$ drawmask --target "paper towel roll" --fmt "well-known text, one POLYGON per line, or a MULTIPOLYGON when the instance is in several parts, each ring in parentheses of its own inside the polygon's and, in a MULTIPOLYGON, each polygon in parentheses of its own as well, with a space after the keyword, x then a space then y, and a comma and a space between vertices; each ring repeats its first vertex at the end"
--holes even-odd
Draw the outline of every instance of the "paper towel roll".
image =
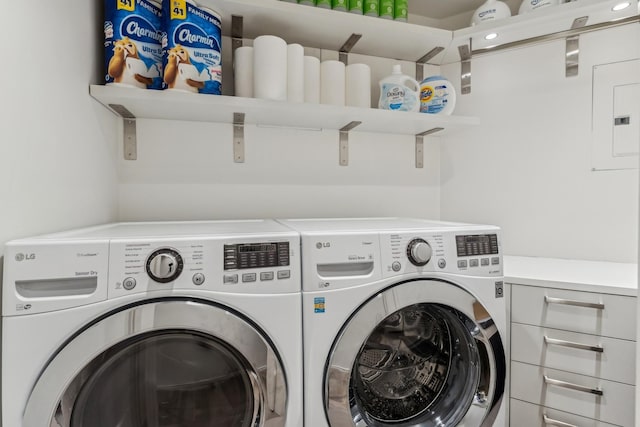
POLYGON ((253 81, 254 97, 264 99, 287 101, 287 43, 282 39, 275 36, 266 35, 255 38, 253 46, 254 50, 254 77, 253 81))
POLYGON ((320 104, 320 61, 318 58, 310 56, 304 56, 304 102, 315 104, 320 104))
POLYGON ((247 46, 236 48, 234 55, 234 76, 235 96, 246 97, 250 98, 254 96, 253 91, 253 69, 254 71, 253 62, 254 51, 253 47, 247 46))
POLYGON ((304 102, 304 48, 298 44, 292 44, 287 46, 287 61, 288 65, 287 72, 287 98, 289 102, 298 103, 304 102))
POLYGON ((329 60, 321 62, 321 80, 320 84, 321 94, 320 99, 322 104, 327 104, 331 105, 344 106, 346 97, 345 88, 345 64, 336 60, 329 60))
POLYGON ((365 108, 371 108, 371 71, 369 66, 365 64, 351 64, 346 67, 346 105, 365 108))

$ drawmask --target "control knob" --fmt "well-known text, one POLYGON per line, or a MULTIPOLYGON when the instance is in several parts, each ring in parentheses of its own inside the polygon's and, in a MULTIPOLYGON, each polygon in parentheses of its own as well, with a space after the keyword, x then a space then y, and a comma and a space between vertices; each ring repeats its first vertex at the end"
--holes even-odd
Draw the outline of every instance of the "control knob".
POLYGON ((151 279, 159 283, 167 283, 173 281, 181 274, 183 267, 183 260, 181 256, 177 251, 170 248, 162 248, 153 252, 148 258, 146 264, 146 270, 151 279))
POLYGON ((427 264, 431 258, 432 254, 432 250, 428 242, 421 238, 417 238, 410 241, 407 247, 407 255, 410 262, 414 265, 419 266, 423 266, 427 264))

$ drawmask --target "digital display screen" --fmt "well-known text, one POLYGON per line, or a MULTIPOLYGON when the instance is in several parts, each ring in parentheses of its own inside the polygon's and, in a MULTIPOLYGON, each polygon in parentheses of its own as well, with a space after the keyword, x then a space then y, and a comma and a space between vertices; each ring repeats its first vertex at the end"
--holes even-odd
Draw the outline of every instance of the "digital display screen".
POLYGON ((276 244, 246 244, 242 245, 239 245, 238 250, 240 253, 261 252, 276 252, 277 248, 276 244))
POLYGON ((456 236, 457 253, 458 257, 472 256, 491 255, 499 253, 497 234, 486 234, 484 235, 464 235, 456 236))
POLYGON ((269 242, 267 243, 247 243, 224 245, 224 270, 247 269, 255 268, 276 267, 287 266, 290 264, 289 249, 289 242, 269 242))

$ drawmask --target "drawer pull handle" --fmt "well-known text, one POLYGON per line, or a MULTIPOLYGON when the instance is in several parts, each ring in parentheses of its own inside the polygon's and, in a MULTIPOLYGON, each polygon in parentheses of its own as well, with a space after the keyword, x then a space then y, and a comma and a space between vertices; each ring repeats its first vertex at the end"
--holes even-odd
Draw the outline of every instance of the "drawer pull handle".
POLYGON ((543 420, 545 425, 547 425, 559 427, 578 427, 575 425, 571 424, 560 421, 550 418, 545 414, 543 414, 543 420))
POLYGON ((557 304, 574 306, 581 307, 592 308, 600 310, 604 310, 605 305, 600 303, 594 303, 565 299, 545 296, 545 302, 548 304, 557 304))
POLYGON ((599 396, 603 396, 603 391, 599 388, 592 388, 580 385, 559 380, 553 379, 545 375, 544 378, 544 382, 547 384, 578 391, 596 395, 599 396))
POLYGON ((558 339, 550 338, 545 335, 544 340, 546 344, 556 345, 566 347, 577 349, 586 350, 595 352, 599 353, 603 353, 605 351, 601 345, 592 345, 584 344, 568 341, 558 339))

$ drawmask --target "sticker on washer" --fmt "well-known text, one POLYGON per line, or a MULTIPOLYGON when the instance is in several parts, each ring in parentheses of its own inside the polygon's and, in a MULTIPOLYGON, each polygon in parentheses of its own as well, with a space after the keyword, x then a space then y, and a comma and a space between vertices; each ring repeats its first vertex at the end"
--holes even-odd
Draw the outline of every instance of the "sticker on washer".
POLYGON ((323 297, 315 297, 314 300, 314 313, 325 313, 325 298, 323 297))

